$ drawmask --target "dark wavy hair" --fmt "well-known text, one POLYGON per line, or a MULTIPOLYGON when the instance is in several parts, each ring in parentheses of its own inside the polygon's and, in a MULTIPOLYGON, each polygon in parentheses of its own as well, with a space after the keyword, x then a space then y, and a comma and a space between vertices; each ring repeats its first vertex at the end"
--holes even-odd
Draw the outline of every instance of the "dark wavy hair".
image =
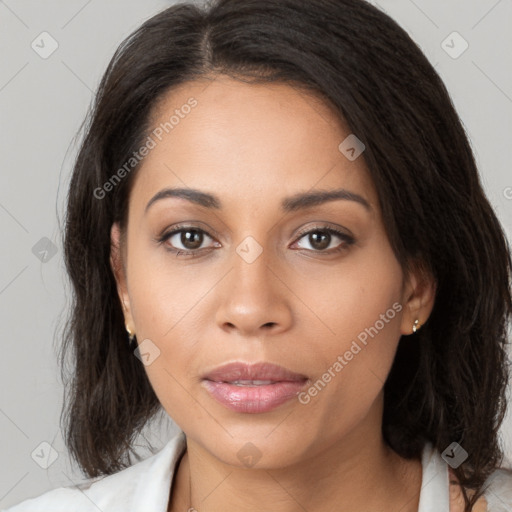
POLYGON ((168 91, 188 81, 223 75, 249 83, 284 83, 322 98, 367 147, 362 156, 376 185, 388 239, 405 273, 418 264, 433 275, 437 284, 436 301, 430 317, 411 344, 402 337, 384 389, 383 437, 395 452, 406 458, 419 457, 427 441, 441 452, 456 440, 470 455, 456 470, 468 512, 482 493, 485 480, 504 460, 498 432, 506 411, 505 391, 508 379, 507 329, 512 311, 510 249, 503 231, 483 191, 470 144, 444 84, 417 45, 395 21, 363 0, 215 0, 202 4, 178 3, 146 21, 118 47, 102 79, 94 103, 82 127, 83 137, 70 182, 63 240, 65 261, 73 289, 73 301, 59 353, 66 393, 61 417, 67 448, 88 477, 114 473, 131 464, 134 437, 161 408, 142 365, 129 348, 122 309, 110 263, 110 228, 117 220, 125 233, 130 190, 140 163, 101 200, 93 194, 138 150, 148 134, 153 109, 168 91), (67 358, 71 357, 72 371, 65 371, 67 358), (475 491, 471 498, 465 488, 475 491))

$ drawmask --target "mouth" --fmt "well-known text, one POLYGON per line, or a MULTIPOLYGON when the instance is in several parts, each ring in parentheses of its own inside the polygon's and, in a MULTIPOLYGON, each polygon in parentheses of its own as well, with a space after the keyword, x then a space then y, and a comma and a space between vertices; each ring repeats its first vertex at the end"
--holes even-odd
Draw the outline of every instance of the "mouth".
POLYGON ((292 382, 307 379, 307 376, 292 371, 282 366, 267 362, 260 362, 251 364, 237 361, 217 367, 203 375, 202 378, 212 381, 219 382, 227 382, 232 383, 239 382, 243 384, 250 383, 265 385, 268 382, 277 382, 288 381, 292 382))
POLYGON ((248 364, 239 362, 235 362, 217 368, 203 376, 202 384, 212 398, 230 410, 243 413, 262 413, 270 411, 295 397, 305 386, 308 381, 307 377, 280 366, 269 363, 248 364))
POLYGON ((262 380, 238 380, 240 381, 226 382, 224 383, 228 383, 232 385, 241 386, 255 386, 270 385, 280 381, 262 380))

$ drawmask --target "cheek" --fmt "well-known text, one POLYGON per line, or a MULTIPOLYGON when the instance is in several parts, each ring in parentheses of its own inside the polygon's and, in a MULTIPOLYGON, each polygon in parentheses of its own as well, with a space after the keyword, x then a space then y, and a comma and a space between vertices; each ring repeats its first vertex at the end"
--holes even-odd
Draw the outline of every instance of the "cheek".
POLYGON ((316 346, 307 348, 307 353, 314 353, 316 386, 312 393, 319 398, 310 399, 334 411, 350 411, 354 414, 369 407, 383 386, 392 364, 400 336, 400 326, 403 306, 401 302, 402 271, 390 248, 385 244, 376 244, 375 249, 369 247, 344 263, 330 269, 329 279, 310 274, 308 281, 302 281, 302 294, 308 298, 308 306, 317 313, 318 319, 307 316, 313 324, 309 325, 302 316, 300 331, 313 333, 313 325, 322 333, 310 336, 316 346), (339 409, 340 402, 344 406, 339 409))
POLYGON ((179 323, 189 323, 194 316, 194 311, 201 299, 218 279, 214 269, 206 275, 204 271, 198 279, 198 267, 194 264, 187 264, 182 261, 178 262, 176 256, 161 247, 146 248, 142 247, 135 247, 132 252, 128 270, 131 309, 137 329, 147 338, 163 341, 170 340, 179 323))
POLYGON ((217 269, 210 268, 208 272, 198 272, 198 265, 179 263, 173 260, 177 257, 161 248, 150 250, 140 247, 134 247, 130 255, 128 271, 129 281, 130 303, 139 343, 143 342, 157 355, 151 363, 145 366, 145 370, 160 401, 179 416, 180 407, 189 401, 189 396, 186 390, 190 385, 190 380, 197 378, 197 361, 200 350, 200 341, 204 339, 205 319, 202 310, 208 294, 219 280, 217 269))
POLYGON ((402 271, 390 247, 383 241, 376 241, 366 247, 359 249, 338 264, 327 267, 311 266, 300 274, 294 289, 311 311, 306 315, 300 315, 301 329, 310 330, 307 324, 313 322, 321 331, 323 335, 321 346, 327 348, 329 352, 349 349, 351 340, 356 339, 360 333, 364 339, 364 333, 375 325, 382 336, 399 333, 401 303, 402 271))
POLYGON ((194 412, 188 390, 190 386, 189 379, 193 376, 188 374, 194 366, 197 355, 197 337, 192 334, 198 307, 194 307, 200 298, 207 290, 207 283, 200 283, 185 272, 176 271, 177 266, 158 258, 148 259, 134 257, 130 277, 130 300, 134 321, 137 328, 137 337, 139 345, 144 342, 150 354, 151 361, 144 368, 152 387, 160 402, 166 411, 172 411, 173 420, 180 420, 184 417, 195 417, 200 411, 194 412))

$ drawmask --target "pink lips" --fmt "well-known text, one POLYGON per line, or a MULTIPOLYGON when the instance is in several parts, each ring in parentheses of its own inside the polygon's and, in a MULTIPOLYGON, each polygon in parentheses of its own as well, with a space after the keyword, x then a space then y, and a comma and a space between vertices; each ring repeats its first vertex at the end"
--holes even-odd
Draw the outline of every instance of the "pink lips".
POLYGON ((231 410, 248 413, 260 413, 269 411, 295 397, 304 387, 308 379, 307 377, 270 363, 264 363, 248 364, 240 362, 234 362, 217 368, 203 376, 202 384, 214 399, 231 410), (236 385, 234 381, 243 381, 238 383, 246 385, 236 385), (262 382, 248 382, 246 381, 264 381, 262 382))

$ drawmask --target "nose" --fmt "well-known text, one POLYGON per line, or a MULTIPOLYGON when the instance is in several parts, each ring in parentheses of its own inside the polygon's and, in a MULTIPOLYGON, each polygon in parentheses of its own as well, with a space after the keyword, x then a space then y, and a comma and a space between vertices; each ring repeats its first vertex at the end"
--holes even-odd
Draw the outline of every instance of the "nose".
POLYGON ((236 253, 233 255, 232 268, 217 290, 217 298, 216 321, 218 326, 225 331, 231 332, 235 331, 244 336, 259 336, 283 332, 289 329, 292 324, 293 319, 290 300, 291 293, 279 273, 276 265, 272 264, 264 250, 257 259, 249 263, 236 253))

